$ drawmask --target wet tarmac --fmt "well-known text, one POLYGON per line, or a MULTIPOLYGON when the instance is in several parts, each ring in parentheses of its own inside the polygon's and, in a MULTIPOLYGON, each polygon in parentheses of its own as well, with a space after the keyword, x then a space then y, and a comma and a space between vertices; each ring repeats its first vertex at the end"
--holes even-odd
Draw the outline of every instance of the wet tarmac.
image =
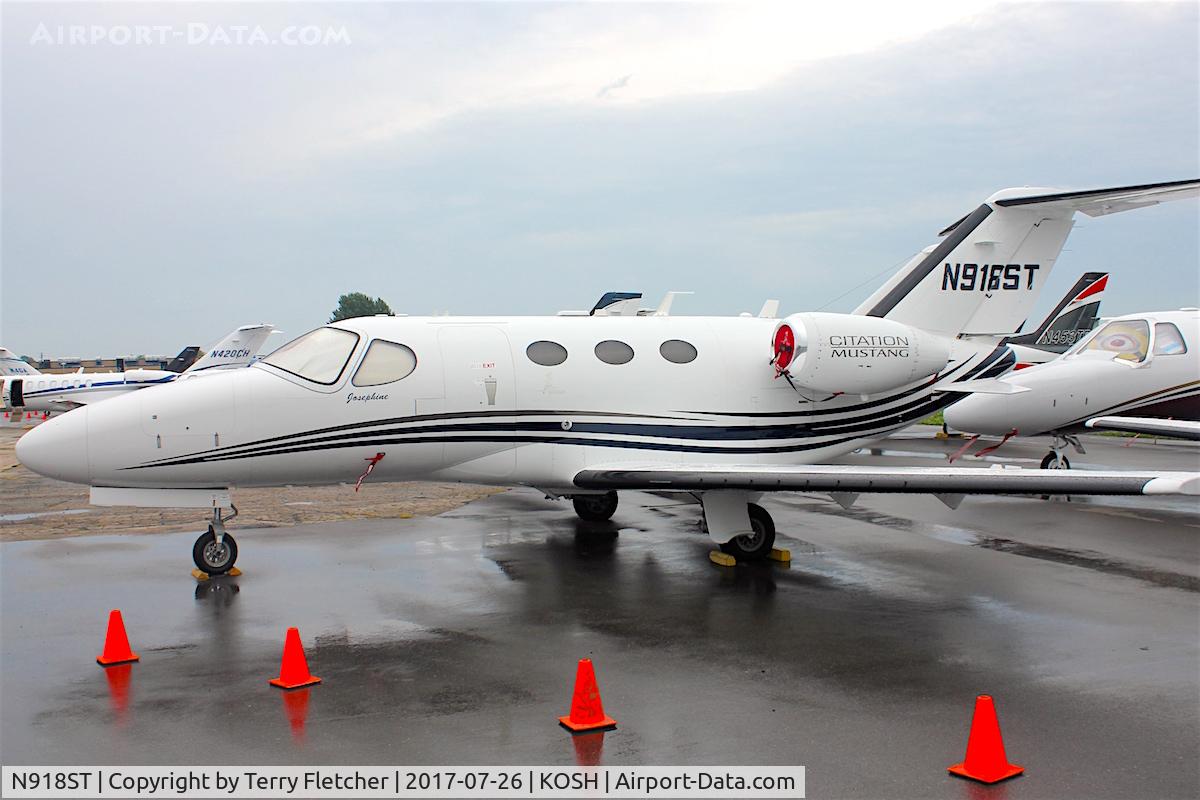
MULTIPOLYGON (((816 494, 766 498, 793 563, 718 567, 709 563, 697 505, 677 497, 626 492, 612 524, 582 524, 568 507, 523 489, 487 498, 436 518, 342 522, 269 530, 236 530, 243 576, 197 583, 189 573, 192 534, 80 538, 0 544, 0 761, 6 764, 806 764, 808 797, 1083 798, 1200 797, 1200 515, 1193 500, 1159 498, 1074 501, 970 497, 954 512, 931 497, 866 496, 849 511, 816 494), (1028 774, 987 788, 949 776, 944 768, 962 759, 975 694, 995 696, 1010 758, 1028 774), (614 731, 576 739, 557 726, 556 717, 567 712, 576 660, 592 657, 614 731), (272 688, 285 630, 299 626, 319 686, 289 694, 272 688), (109 608, 121 608, 139 664, 105 670, 95 664, 109 608)), ((1076 466, 1199 468, 1200 449, 1109 441, 1092 444, 1076 466)), ((920 437, 882 445, 883 464, 924 464, 959 445, 920 437)), ((1020 462, 1042 456, 1040 443, 1013 442, 997 455, 1020 462)))

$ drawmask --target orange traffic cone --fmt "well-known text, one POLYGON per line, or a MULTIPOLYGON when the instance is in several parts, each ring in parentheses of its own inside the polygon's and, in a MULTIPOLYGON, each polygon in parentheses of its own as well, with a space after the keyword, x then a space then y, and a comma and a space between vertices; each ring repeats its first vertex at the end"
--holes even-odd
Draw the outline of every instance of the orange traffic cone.
POLYGON ((617 724, 615 720, 605 715, 591 659, 580 659, 578 664, 574 692, 569 716, 559 717, 560 724, 574 732, 589 731, 604 728, 615 728, 617 724))
POLYGON ((976 702, 964 762, 948 767, 950 773, 989 784, 996 783, 1023 773, 1025 768, 1008 762, 992 697, 987 695, 978 695, 976 702))
POLYGON ((102 655, 97 657, 97 663, 103 666, 135 662, 139 660, 139 656, 131 650, 120 610, 113 609, 110 613, 104 648, 102 655))
POLYGON ((279 678, 270 679, 270 684, 285 689, 292 689, 319 684, 322 680, 310 673, 302 646, 297 628, 292 627, 287 630, 283 652, 279 678))

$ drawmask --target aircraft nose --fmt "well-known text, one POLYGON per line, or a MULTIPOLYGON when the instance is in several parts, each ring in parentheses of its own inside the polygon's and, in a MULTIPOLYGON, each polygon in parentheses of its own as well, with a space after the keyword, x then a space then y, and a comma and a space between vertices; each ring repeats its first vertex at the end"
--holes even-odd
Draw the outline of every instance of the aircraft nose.
POLYGON ((1011 414, 1004 414, 1003 404, 990 397, 978 395, 971 395, 944 409, 944 422, 953 430, 971 433, 1002 435, 1012 429, 1011 414))
POLYGON ((84 406, 57 416, 40 424, 23 435, 18 441, 15 449, 18 460, 27 468, 43 476, 74 483, 88 484, 91 477, 87 437, 88 408, 84 406))

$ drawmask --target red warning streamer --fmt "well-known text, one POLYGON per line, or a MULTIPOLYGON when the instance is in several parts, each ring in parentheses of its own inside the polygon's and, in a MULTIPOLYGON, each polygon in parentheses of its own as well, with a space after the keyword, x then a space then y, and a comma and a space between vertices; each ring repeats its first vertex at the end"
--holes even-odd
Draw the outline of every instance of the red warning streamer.
POLYGON ((355 486, 355 492, 358 492, 363 482, 373 471, 375 467, 385 456, 385 452, 378 452, 372 457, 365 459, 368 463, 366 470, 359 476, 355 486))

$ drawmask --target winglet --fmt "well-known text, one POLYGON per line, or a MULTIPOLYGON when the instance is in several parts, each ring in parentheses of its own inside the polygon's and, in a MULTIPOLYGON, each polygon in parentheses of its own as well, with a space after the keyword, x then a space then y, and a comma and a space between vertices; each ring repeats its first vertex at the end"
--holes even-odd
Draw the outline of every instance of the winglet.
POLYGON ((1156 477, 1147 482, 1142 493, 1146 495, 1200 495, 1200 475, 1190 474, 1179 477, 1156 477))

